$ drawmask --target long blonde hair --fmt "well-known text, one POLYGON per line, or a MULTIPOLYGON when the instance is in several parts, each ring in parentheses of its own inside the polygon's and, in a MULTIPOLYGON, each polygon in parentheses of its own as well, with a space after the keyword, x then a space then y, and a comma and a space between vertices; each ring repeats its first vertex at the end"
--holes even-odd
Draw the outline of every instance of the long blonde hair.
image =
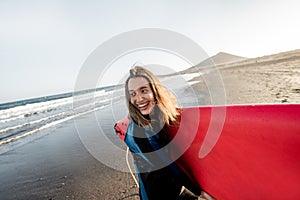
POLYGON ((142 77, 146 79, 149 83, 151 89, 153 93, 156 104, 159 109, 159 120, 163 120, 159 123, 165 123, 168 125, 175 123, 179 115, 179 112, 176 99, 174 95, 167 89, 162 85, 160 81, 153 73, 146 69, 142 67, 138 66, 134 66, 130 71, 129 77, 127 79, 125 83, 125 93, 130 117, 140 126, 145 128, 150 126, 151 121, 141 114, 141 112, 132 104, 130 100, 130 96, 128 87, 128 83, 131 78, 142 77))

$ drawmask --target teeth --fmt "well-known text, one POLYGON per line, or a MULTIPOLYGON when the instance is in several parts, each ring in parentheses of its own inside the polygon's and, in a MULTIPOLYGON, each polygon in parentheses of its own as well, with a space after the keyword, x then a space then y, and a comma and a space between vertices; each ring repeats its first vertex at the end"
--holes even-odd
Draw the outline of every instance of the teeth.
POLYGON ((140 107, 138 108, 146 106, 148 103, 143 104, 137 106, 140 107))

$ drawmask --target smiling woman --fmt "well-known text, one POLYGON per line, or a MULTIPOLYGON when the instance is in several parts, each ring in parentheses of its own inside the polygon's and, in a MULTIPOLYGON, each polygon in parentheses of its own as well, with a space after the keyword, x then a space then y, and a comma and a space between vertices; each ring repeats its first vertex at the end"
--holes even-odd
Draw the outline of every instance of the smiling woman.
POLYGON ((155 75, 151 72, 141 67, 135 66, 130 70, 130 74, 125 84, 126 101, 128 107, 130 120, 124 141, 129 148, 133 155, 135 167, 139 180, 139 191, 141 200, 177 199, 180 195, 183 186, 197 195, 191 195, 195 200, 201 192, 201 188, 197 187, 179 167, 171 159, 169 152, 169 145, 170 139, 168 135, 167 127, 173 124, 176 124, 178 119, 181 117, 177 106, 177 102, 173 94, 163 86, 155 75))
POLYGON ((125 86, 125 93, 130 116, 139 126, 146 127, 150 125, 149 117, 153 116, 155 108, 159 110, 156 114, 160 121, 161 121, 161 125, 166 123, 168 125, 176 121, 179 114, 176 99, 173 94, 162 85, 160 81, 153 73, 146 69, 138 66, 134 66, 130 71, 129 77, 126 81, 125 86))

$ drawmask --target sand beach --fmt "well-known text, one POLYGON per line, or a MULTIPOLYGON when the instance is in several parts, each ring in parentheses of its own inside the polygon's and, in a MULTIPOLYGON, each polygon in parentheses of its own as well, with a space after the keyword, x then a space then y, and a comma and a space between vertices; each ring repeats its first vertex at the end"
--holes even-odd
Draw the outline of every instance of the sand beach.
MULTIPOLYGON (((121 199, 138 199, 138 189, 129 173, 111 168, 93 156, 82 142, 81 137, 84 132, 97 135, 98 130, 96 125, 95 116, 101 125, 101 129, 113 144, 123 147, 114 132, 113 127, 115 120, 121 116, 113 116, 111 106, 62 123, 57 126, 45 130, 43 136, 32 141, 0 155, 0 199, 9 200, 43 199, 47 200, 64 199, 121 199), (82 129, 78 132, 79 123, 82 129)), ((234 57, 222 59, 223 53, 215 61, 216 67, 220 73, 223 81, 223 85, 215 85, 224 89, 226 96, 226 104, 247 104, 300 103, 300 49, 256 58, 235 60, 234 57)), ((115 152, 105 151, 107 143, 103 141, 96 142, 102 149, 103 156, 117 166, 125 160, 117 161, 115 152)), ((203 81, 192 85, 193 90, 197 93, 206 93, 205 104, 211 104, 207 88, 203 81)), ((113 110, 124 109, 124 102, 113 106, 113 110)), ((203 77, 196 77, 190 81, 203 80, 203 77)), ((189 74, 192 71, 184 71, 189 74)))

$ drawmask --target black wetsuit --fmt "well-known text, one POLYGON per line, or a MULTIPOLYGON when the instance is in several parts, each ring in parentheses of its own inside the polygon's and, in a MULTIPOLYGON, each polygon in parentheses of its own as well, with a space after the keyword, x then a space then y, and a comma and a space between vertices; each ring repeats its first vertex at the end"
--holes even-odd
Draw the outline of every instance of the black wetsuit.
POLYGON ((201 191, 201 188, 196 187, 191 181, 170 158, 168 151, 168 145, 169 141, 166 127, 164 127, 160 130, 154 126, 154 128, 144 128, 140 127, 132 121, 128 126, 127 133, 125 137, 125 142, 133 154, 135 167, 138 174, 140 189, 140 196, 142 200, 174 200, 178 198, 181 191, 182 186, 184 186, 194 193, 199 195, 201 191))

